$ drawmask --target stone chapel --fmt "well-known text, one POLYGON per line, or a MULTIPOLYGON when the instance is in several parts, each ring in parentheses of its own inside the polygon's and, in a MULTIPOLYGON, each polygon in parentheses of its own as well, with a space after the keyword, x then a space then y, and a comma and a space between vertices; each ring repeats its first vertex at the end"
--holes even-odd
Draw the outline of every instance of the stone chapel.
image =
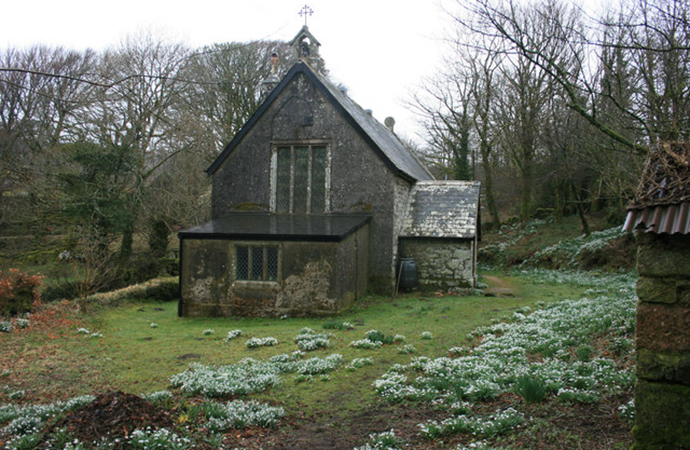
POLYGON ((368 291, 391 296, 396 291, 401 258, 411 259, 416 263, 418 289, 475 288, 479 211, 479 182, 437 181, 418 158, 395 134, 391 117, 383 125, 325 76, 318 41, 305 25, 290 43, 293 53, 290 69, 280 78, 275 69, 265 81, 266 96, 257 110, 206 171, 212 178, 212 220, 207 224, 179 233, 181 266, 179 314, 184 316, 233 315, 279 317, 330 315, 345 310, 368 291))

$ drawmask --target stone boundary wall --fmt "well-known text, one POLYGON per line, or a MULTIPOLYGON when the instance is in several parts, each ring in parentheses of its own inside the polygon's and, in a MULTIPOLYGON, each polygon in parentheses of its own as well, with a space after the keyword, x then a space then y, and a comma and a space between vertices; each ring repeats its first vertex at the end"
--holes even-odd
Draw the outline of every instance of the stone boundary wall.
POLYGON ((636 331, 637 375, 638 379, 635 389, 636 422, 633 431, 635 442, 630 450, 690 449, 690 235, 672 235, 638 232, 636 236, 638 243, 638 258, 637 262, 639 277, 637 285, 638 302, 636 331))

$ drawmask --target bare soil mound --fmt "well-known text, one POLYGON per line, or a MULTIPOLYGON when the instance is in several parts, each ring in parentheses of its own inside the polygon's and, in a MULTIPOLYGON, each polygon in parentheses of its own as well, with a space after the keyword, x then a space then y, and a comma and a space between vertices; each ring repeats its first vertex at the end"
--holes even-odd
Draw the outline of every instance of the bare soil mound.
POLYGON ((113 440, 120 438, 120 447, 116 446, 115 448, 123 448, 126 444, 121 441, 136 429, 144 429, 148 427, 155 429, 172 426, 173 422, 168 412, 158 408, 146 400, 138 396, 117 391, 111 391, 97 395, 92 403, 84 407, 69 413, 52 427, 54 429, 65 429, 67 433, 82 442, 89 443, 97 441, 106 436, 113 440))

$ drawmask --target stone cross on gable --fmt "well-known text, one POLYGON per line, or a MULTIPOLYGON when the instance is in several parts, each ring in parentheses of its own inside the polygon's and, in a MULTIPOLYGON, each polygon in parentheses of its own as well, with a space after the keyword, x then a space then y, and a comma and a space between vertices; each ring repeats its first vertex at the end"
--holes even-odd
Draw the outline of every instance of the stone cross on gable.
POLYGON ((300 10, 299 15, 304 17, 305 23, 305 27, 307 24, 307 20, 309 16, 313 15, 313 11, 309 6, 305 4, 303 8, 300 10))

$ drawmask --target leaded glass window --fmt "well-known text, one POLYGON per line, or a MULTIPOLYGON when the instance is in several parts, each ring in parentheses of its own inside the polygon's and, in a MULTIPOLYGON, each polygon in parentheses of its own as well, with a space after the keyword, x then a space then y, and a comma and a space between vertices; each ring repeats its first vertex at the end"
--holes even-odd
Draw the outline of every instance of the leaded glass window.
POLYGON ((276 196, 276 212, 289 212, 291 208, 291 179, 292 157, 291 152, 284 149, 279 149, 277 156, 276 196))
POLYGON ((244 246, 237 246, 236 249, 236 262, 235 266, 236 270, 236 279, 241 280, 245 280, 249 279, 249 258, 248 247, 244 246))
POLYGON ((314 212, 325 212, 326 182, 326 147, 312 147, 312 154, 311 187, 310 211, 314 212))
POLYGON ((275 210, 279 213, 306 214, 320 214, 325 212, 327 205, 327 148, 322 145, 291 145, 277 147, 276 163, 275 210))
POLYGON ((278 247, 274 246, 236 246, 236 251, 235 274, 237 280, 277 281, 278 275, 278 247))

